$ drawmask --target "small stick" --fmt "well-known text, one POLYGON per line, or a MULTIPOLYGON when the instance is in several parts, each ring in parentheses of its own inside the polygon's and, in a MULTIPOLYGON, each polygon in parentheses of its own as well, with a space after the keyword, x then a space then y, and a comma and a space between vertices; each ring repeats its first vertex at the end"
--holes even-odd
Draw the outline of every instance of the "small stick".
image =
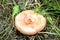
POLYGON ((46 32, 38 32, 38 33, 49 34, 56 35, 56 33, 46 32))

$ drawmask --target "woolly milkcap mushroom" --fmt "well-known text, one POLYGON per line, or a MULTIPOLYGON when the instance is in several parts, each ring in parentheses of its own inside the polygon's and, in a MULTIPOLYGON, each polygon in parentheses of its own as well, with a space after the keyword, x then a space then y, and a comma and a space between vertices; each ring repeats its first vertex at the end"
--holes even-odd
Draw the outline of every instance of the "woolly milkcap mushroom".
POLYGON ((41 29, 42 31, 46 24, 46 19, 41 15, 36 13, 32 10, 25 10, 27 11, 23 11, 16 16, 15 19, 15 25, 17 30, 23 34, 29 35, 33 35, 41 31, 41 29))

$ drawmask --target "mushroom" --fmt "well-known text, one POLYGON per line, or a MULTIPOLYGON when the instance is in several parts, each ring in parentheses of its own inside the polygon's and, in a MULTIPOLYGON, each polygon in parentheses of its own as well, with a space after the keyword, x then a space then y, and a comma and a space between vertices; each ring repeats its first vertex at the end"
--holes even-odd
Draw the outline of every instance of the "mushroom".
POLYGON ((43 15, 36 13, 32 10, 25 10, 27 11, 23 11, 16 16, 15 17, 15 25, 17 30, 23 34, 28 35, 33 35, 39 32, 44 29, 44 28, 46 24, 46 20, 43 16, 43 15))

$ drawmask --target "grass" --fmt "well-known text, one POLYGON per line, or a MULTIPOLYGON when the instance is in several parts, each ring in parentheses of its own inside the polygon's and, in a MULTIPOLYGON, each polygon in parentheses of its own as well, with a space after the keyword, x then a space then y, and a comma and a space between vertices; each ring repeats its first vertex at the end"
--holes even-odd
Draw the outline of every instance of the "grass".
POLYGON ((0 40, 60 40, 60 0, 40 0, 42 1, 36 0, 0 0, 0 40), (35 12, 40 13, 44 16, 45 16, 46 20, 47 20, 47 24, 44 30, 41 30, 43 31, 38 33, 38 34, 32 36, 24 35, 18 32, 15 27, 14 22, 12 19, 12 10, 14 6, 17 6, 15 5, 19 5, 20 9, 18 10, 22 10, 20 12, 24 10, 31 9, 35 10, 35 12))

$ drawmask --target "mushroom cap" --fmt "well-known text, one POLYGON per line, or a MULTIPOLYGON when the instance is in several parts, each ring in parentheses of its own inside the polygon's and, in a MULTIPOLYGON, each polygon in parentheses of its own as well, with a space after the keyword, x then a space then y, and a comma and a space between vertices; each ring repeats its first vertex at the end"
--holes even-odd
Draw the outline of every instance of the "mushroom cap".
POLYGON ((37 13, 36 13, 32 10, 25 10, 27 11, 23 11, 16 16, 15 17, 15 25, 17 30, 23 34, 28 35, 33 35, 41 31, 41 29, 42 31, 46 24, 46 19, 41 15, 37 13))

